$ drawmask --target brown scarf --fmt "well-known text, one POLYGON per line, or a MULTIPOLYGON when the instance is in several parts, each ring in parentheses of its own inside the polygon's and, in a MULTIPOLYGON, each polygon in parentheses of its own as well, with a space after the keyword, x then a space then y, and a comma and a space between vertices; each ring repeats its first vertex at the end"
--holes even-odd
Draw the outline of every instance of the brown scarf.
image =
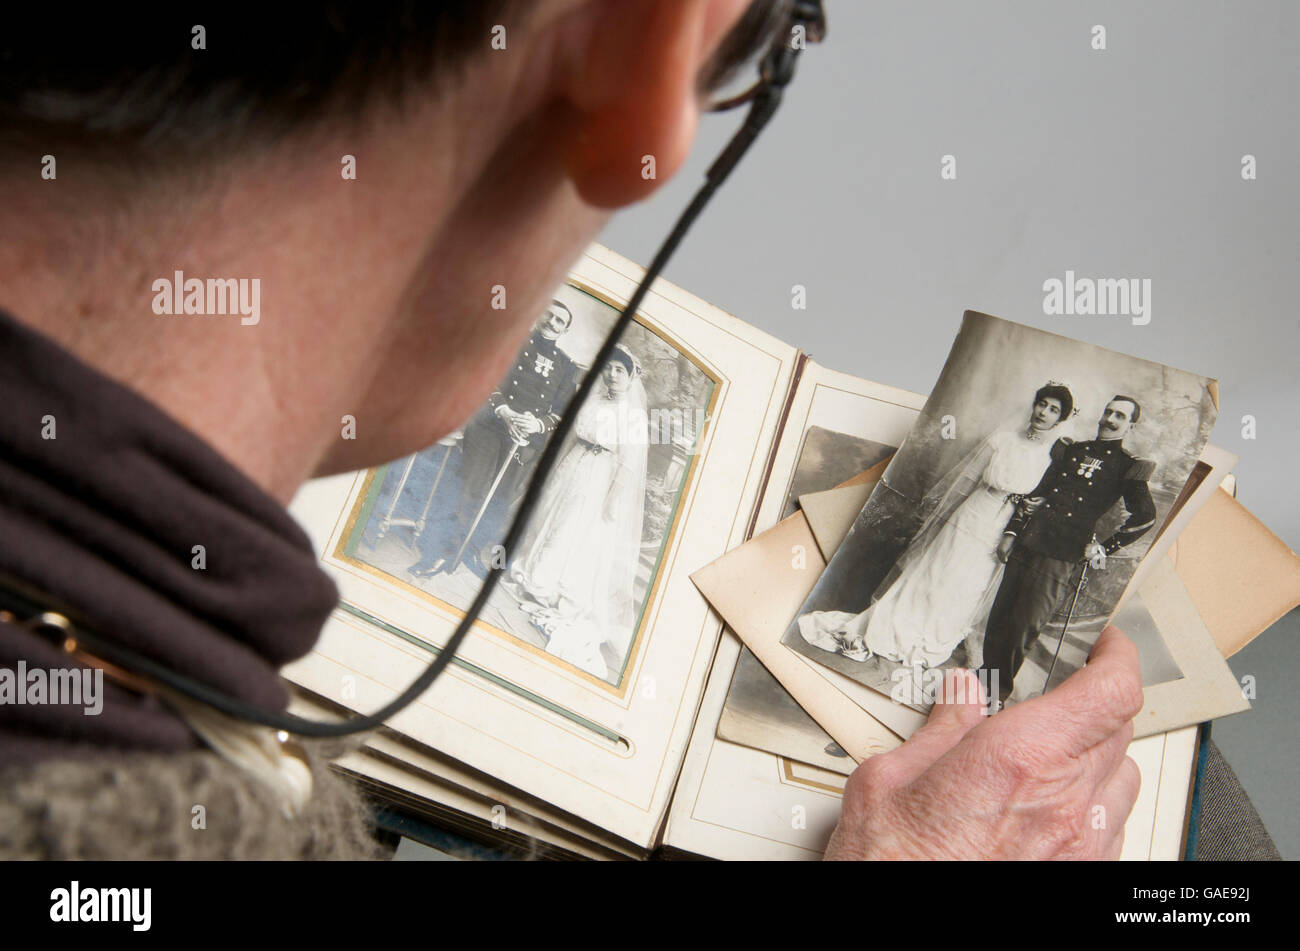
MULTIPOLYGON (((320 568, 304 532, 276 502, 194 434, 127 387, 109 379, 0 310, 0 570, 42 590, 81 613, 96 630, 231 695, 269 709, 284 709, 288 696, 277 669, 310 651, 338 597, 335 586, 320 568), (203 546, 204 569, 196 568, 196 546, 203 546)), ((103 713, 87 717, 80 706, 0 704, 0 766, 105 751, 178 751, 196 748, 199 742, 186 725, 158 701, 115 687, 105 680, 103 713)), ((0 622, 0 666, 66 668, 69 660, 49 640, 0 622)))

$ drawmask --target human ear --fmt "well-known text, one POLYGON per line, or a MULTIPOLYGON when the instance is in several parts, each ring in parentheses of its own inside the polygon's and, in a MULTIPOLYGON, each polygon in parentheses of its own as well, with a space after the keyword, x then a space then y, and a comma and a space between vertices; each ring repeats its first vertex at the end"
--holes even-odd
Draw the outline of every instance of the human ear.
POLYGON ((565 154, 565 169, 582 199, 592 206, 613 209, 644 199, 680 168, 692 144, 700 111, 698 75, 747 6, 750 0, 593 0, 581 37, 572 49, 566 96, 573 117, 565 154))

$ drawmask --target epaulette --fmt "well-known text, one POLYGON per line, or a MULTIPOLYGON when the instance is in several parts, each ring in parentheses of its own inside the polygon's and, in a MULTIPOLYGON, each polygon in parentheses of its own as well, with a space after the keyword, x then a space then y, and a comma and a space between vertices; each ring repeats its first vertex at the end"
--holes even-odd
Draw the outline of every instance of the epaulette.
POLYGON ((1066 451, 1074 442, 1073 438, 1066 436, 1061 436, 1053 445, 1050 451, 1052 461, 1059 461, 1064 455, 1066 451))
POLYGON ((1125 478, 1129 480, 1145 482, 1150 480, 1154 472, 1156 464, 1154 460, 1140 459, 1134 460, 1125 478))

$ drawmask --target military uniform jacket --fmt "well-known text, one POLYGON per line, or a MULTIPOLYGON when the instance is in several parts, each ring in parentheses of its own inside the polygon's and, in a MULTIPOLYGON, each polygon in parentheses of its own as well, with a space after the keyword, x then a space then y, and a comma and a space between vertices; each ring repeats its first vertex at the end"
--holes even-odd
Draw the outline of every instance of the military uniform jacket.
POLYGON ((500 385, 490 396, 488 402, 493 414, 502 404, 519 413, 530 413, 543 423, 544 431, 534 436, 534 440, 541 442, 547 433, 554 429, 576 389, 578 372, 575 364, 555 343, 535 331, 530 337, 515 359, 514 365, 500 385))
POLYGON ((1155 467, 1153 462, 1137 459, 1125 450, 1120 440, 1095 440, 1076 442, 1061 437, 1051 449, 1052 464, 1028 498, 1042 498, 1042 504, 1029 515, 1022 504, 1008 524, 1007 532, 1018 537, 1017 545, 1062 561, 1078 561, 1083 557, 1088 544, 1092 541, 1098 520, 1121 498, 1129 518, 1102 546, 1108 555, 1136 540, 1154 525, 1156 511, 1147 483, 1155 467))

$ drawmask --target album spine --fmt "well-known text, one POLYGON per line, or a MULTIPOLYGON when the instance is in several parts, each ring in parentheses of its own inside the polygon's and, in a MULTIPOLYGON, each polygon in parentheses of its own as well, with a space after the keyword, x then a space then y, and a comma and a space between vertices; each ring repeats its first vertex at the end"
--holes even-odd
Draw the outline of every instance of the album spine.
POLYGON ((778 452, 782 444, 793 402, 806 367, 811 359, 806 353, 799 351, 796 357, 795 366, 785 397, 775 433, 765 464, 762 478, 745 532, 745 540, 752 538, 778 452))

